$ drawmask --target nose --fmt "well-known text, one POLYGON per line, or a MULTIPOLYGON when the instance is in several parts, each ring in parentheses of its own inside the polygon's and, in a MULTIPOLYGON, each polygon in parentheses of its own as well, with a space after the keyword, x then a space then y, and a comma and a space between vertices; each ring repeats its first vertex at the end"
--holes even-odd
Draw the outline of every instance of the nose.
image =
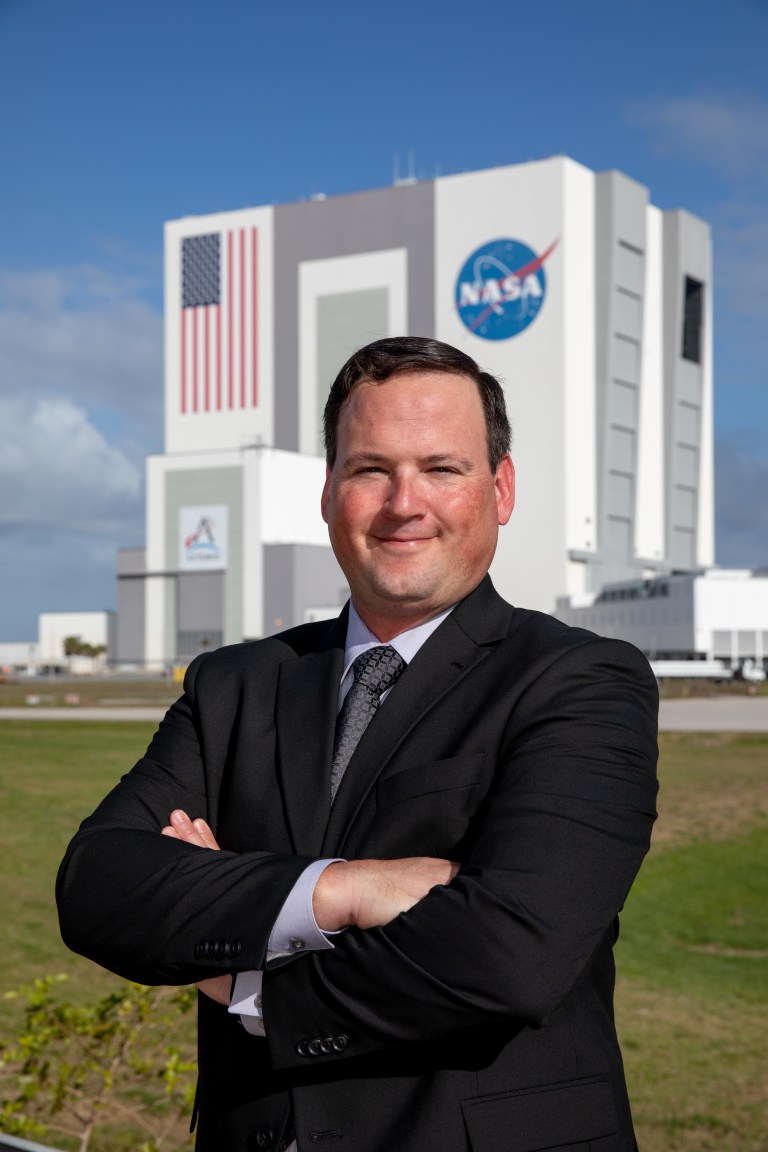
POLYGON ((390 515, 403 520, 423 515, 424 511, 418 476, 407 473, 394 472, 390 481, 390 488, 387 506, 390 515))

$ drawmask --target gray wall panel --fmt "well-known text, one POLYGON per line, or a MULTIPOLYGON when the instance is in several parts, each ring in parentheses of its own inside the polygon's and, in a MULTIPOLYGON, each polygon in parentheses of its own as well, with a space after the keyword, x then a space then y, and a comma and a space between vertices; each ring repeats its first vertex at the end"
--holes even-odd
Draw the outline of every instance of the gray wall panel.
POLYGON ((298 295, 299 265, 305 261, 399 248, 408 250, 408 333, 427 336, 434 334, 434 183, 388 188, 324 200, 277 206, 274 215, 275 301, 275 445, 282 449, 299 450, 298 324, 298 295))
POLYGON ((638 403, 638 389, 633 385, 619 381, 613 381, 611 385, 611 398, 610 402, 613 420, 614 424, 633 431, 637 425, 638 417, 637 407, 638 403))
POLYGON ((625 337, 614 335, 612 343, 612 379, 617 379, 629 384, 640 385, 640 346, 638 342, 625 337))
POLYGON ((318 391, 315 399, 316 411, 317 438, 315 452, 324 456, 323 428, 323 413, 329 388, 340 367, 356 349, 387 333, 389 329, 389 291, 383 287, 351 292, 331 294, 317 298, 317 371, 318 391))
MULTIPOLYGON (((689 522, 687 516, 681 529, 681 488, 689 487, 692 455, 700 462, 701 427, 702 366, 682 359, 685 277, 689 275, 705 284, 704 293, 711 291, 706 277, 707 247, 706 234, 701 222, 681 211, 665 212, 663 221, 664 271, 665 446, 669 481, 667 491, 668 555, 670 564, 675 568, 695 567, 697 551, 697 516, 689 522)), ((697 474, 692 501, 697 512, 699 478, 697 474)), ((704 348, 709 338, 705 328, 700 339, 704 348)), ((702 322, 707 323, 706 312, 702 322)))
POLYGON ((619 239, 616 248, 615 281, 616 287, 626 290, 640 297, 643 293, 644 287, 644 259, 643 252, 634 247, 630 247, 619 239))
POLYGON ((614 300, 614 316, 615 334, 629 337, 639 342, 642 337, 642 298, 638 295, 634 295, 617 289, 614 300))
POLYGON ((586 584, 594 590, 607 581, 634 577, 638 566, 634 553, 635 492, 639 427, 639 389, 641 378, 643 307, 645 267, 647 189, 615 171, 596 175, 595 221, 596 233, 596 368, 598 483, 598 559, 591 567, 586 584))
POLYGON ((114 659, 118 663, 133 663, 142 664, 144 660, 145 602, 145 580, 140 576, 118 578, 117 589, 117 612, 114 659))
POLYGON ((306 610, 310 608, 341 608, 348 597, 348 590, 345 579, 330 547, 308 545, 277 544, 264 546, 264 627, 266 636, 304 622, 306 610))
POLYGON ((675 453, 676 463, 676 471, 679 483, 688 487, 693 488, 698 487, 699 471, 699 454, 696 449, 683 445, 678 445, 675 453))
POLYGON ((224 621, 224 572, 180 572, 177 579, 177 625, 179 631, 210 630, 223 631, 224 621))
MULTIPOLYGON (((184 506, 225 504, 229 511, 228 565, 223 583, 224 593, 223 643, 235 643, 243 640, 243 483, 241 466, 204 469, 171 471, 165 474, 166 527, 165 562, 167 571, 177 571, 179 563, 179 509, 184 506)), ((166 630, 170 631, 171 645, 166 651, 175 651, 177 633, 191 630, 178 622, 177 609, 178 596, 174 581, 169 588, 166 613, 166 630)))

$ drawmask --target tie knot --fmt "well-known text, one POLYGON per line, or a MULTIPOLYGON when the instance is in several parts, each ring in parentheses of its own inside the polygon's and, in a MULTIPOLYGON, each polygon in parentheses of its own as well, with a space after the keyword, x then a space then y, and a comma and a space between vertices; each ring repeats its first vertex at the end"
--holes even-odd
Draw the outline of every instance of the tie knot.
POLYGON ((406 665, 404 660, 391 645, 374 647, 361 654, 353 663, 354 682, 364 687, 378 699, 396 680, 406 665))

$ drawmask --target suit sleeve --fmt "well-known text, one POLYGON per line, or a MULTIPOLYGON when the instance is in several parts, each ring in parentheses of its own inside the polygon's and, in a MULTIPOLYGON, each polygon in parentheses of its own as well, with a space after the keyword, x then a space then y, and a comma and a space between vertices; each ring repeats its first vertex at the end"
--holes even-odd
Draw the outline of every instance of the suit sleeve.
POLYGON ((645 659, 627 644, 595 638, 566 651, 541 674, 515 704, 499 745, 492 787, 472 819, 459 874, 449 886, 437 889, 387 926, 369 931, 349 930, 332 951, 304 958, 265 975, 264 1011, 273 1065, 284 1068, 305 1063, 308 1042, 344 1037, 310 1053, 320 1060, 336 1060, 409 1044, 433 1041, 468 1028, 541 1024, 575 986, 615 930, 614 923, 649 844, 656 800, 656 684, 645 659))
POLYGON ((197 659, 187 672, 184 695, 168 711, 145 755, 84 822, 67 850, 57 878, 57 898, 62 936, 69 948, 126 978, 148 984, 186 984, 226 971, 261 968, 265 962, 269 933, 288 893, 312 858, 257 852, 208 851, 159 834, 173 808, 183 808, 217 826, 213 802, 219 788, 211 778, 211 757, 204 756, 196 698, 196 680, 204 658, 197 659))

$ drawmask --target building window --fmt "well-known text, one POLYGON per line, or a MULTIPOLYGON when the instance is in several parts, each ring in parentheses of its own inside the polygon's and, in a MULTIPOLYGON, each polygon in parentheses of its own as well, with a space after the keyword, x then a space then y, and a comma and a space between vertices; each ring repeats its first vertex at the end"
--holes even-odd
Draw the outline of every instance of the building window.
POLYGON ((686 275, 684 283, 684 311, 682 353, 683 358, 697 364, 701 363, 701 337, 703 316, 704 284, 686 275))

